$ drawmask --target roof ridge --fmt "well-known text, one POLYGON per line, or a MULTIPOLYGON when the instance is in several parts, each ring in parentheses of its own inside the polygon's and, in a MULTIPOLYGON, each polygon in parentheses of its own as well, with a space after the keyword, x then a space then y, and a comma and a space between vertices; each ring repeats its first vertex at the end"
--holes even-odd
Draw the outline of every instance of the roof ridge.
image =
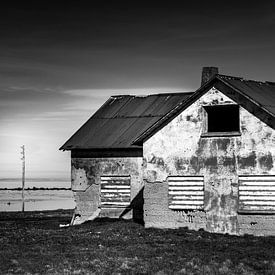
POLYGON ((117 115, 113 117, 99 117, 93 118, 97 120, 103 119, 101 120, 108 119, 106 120, 112 119, 123 118, 121 119, 126 118, 124 119, 129 118, 139 118, 154 117, 162 117, 166 114, 163 114, 159 115, 132 115, 134 116, 126 115, 117 115))
POLYGON ((222 78, 223 79, 229 79, 238 80, 246 82, 254 82, 259 84, 270 85, 275 85, 275 82, 269 81, 263 81, 250 79, 246 79, 242 77, 231 76, 227 75, 217 74, 217 76, 222 78))
POLYGON ((163 93, 151 94, 148 96, 164 96, 175 95, 192 94, 195 92, 166 92, 168 93, 163 93))
POLYGON ((115 98, 113 99, 117 98, 128 97, 137 98, 141 98, 153 96, 161 96, 178 95, 183 95, 192 94, 195 92, 169 92, 165 93, 154 93, 156 94, 152 93, 143 95, 132 95, 128 94, 127 96, 127 94, 121 95, 111 95, 110 98, 115 98))
POLYGON ((220 77, 224 79, 231 79, 240 80, 244 80, 243 77, 239 77, 228 75, 218 74, 215 76, 220 77))
MULTIPOLYGON (((164 117, 157 121, 149 128, 135 139, 132 144, 138 144, 145 139, 149 137, 165 125, 170 121, 178 114, 192 104, 213 86, 215 87, 216 83, 221 83, 219 84, 227 85, 230 89, 234 90, 241 95, 247 100, 248 100, 265 112, 265 117, 269 116, 274 117, 274 114, 269 110, 264 107, 267 106, 262 104, 255 99, 249 94, 245 93, 240 87, 238 87, 240 83, 234 83, 234 81, 230 82, 230 80, 236 80, 244 82, 247 81, 240 77, 219 74, 215 74, 213 77, 206 82, 193 93, 190 97, 183 101, 182 101, 168 112, 164 117)), ((269 125, 274 128, 269 120, 265 119, 266 120, 262 120, 269 125)), ((275 85, 275 83, 271 82, 270 85, 275 85)), ((261 88, 266 88, 265 86, 261 88)), ((265 84, 269 84, 268 82, 265 84)), ((269 119, 272 120, 273 118, 269 119)))

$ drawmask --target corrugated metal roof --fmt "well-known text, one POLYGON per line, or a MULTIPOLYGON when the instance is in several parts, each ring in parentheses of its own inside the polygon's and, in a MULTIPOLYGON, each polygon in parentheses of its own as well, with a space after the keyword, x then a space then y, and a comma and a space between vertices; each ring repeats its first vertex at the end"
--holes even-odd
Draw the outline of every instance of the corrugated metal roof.
MULTIPOLYGON (((197 100, 214 85, 219 82, 223 84, 225 87, 229 87, 238 93, 242 95, 249 102, 253 104, 258 106, 263 113, 263 117, 259 112, 254 114, 256 116, 260 119, 265 118, 265 123, 274 128, 275 120, 275 82, 262 82, 250 80, 244 80, 243 78, 223 75, 218 74, 213 77, 190 96, 186 100, 181 102, 172 109, 164 116, 148 129, 135 139, 134 144, 140 144, 149 137, 153 135, 168 123, 175 117, 193 103, 197 100)), ((221 90, 219 91, 226 93, 226 91, 221 90)), ((237 98, 236 101, 240 104, 238 100, 237 98)))
POLYGON ((221 81, 235 90, 245 95, 247 99, 256 104, 269 113, 271 117, 275 117, 275 83, 271 82, 263 82, 248 80, 241 78, 222 75, 217 75, 201 88, 200 88, 190 97, 191 93, 182 93, 160 94, 145 96, 144 97, 127 95, 113 96, 72 136, 60 149, 66 150, 79 149, 106 148, 127 148, 140 147, 140 145, 133 145, 134 140, 138 144, 142 140, 153 133, 158 130, 180 112, 195 101, 204 93, 206 88, 217 80, 221 81))
POLYGON ((251 80, 246 80, 242 78, 233 77, 221 75, 218 75, 218 78, 220 78, 230 85, 234 88, 237 89, 247 96, 253 101, 254 101, 274 115, 275 115, 275 83, 273 82, 263 82, 251 80))
POLYGON ((192 93, 172 93, 170 94, 160 94, 145 96, 144 97, 138 96, 123 95, 119 96, 113 96, 107 100, 103 106, 59 149, 67 150, 78 149, 107 148, 127 148, 140 147, 131 144, 134 140, 154 124, 177 105, 188 98, 192 93))

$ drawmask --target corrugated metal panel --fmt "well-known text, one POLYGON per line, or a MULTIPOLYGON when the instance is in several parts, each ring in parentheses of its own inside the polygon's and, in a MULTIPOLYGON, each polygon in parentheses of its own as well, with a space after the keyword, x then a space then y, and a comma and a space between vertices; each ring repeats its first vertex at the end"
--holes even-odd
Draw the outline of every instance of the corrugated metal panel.
POLYGON ((139 118, 134 121, 129 126, 124 132, 121 131, 117 137, 113 142, 111 147, 117 147, 115 146, 121 147, 125 147, 123 146, 130 147, 134 147, 136 146, 132 146, 132 141, 136 139, 139 135, 139 133, 135 130, 138 129, 142 132, 146 130, 148 128, 159 119, 159 117, 155 117, 147 118, 149 117, 145 117, 143 118, 139 118))
POLYGON ((133 96, 126 95, 125 96, 121 96, 113 97, 109 98, 104 104, 93 116, 93 118, 113 118, 118 114, 121 109, 123 109, 128 102, 131 101, 132 97, 133 96))
POLYGON ((152 106, 156 105, 157 101, 158 101, 158 97, 154 96, 147 96, 145 97, 132 97, 130 101, 125 105, 123 109, 121 109, 119 113, 119 117, 131 117, 150 116, 158 116, 162 114, 152 112, 152 106))
POLYGON ((239 211, 275 211, 275 176, 239 176, 239 211))
MULTIPOLYGON (((142 135, 147 129, 153 129, 147 133, 150 134, 155 128, 153 126, 170 111, 174 110, 179 103, 184 102, 190 97, 191 93, 173 93, 171 94, 159 94, 142 97, 125 95, 111 97, 84 125, 60 148, 65 150, 78 149, 105 148, 127 148, 140 147, 132 144, 134 140, 142 135)), ((218 75, 217 77, 249 97, 275 116, 275 84, 270 82, 261 82, 244 80, 240 78, 218 75)), ((158 127, 164 124, 170 117, 163 120, 158 127)), ((185 105, 183 104, 179 110, 182 111, 185 105)), ((173 117, 178 113, 175 111, 173 117)), ((197 94, 202 91, 198 90, 197 94)))
POLYGON ((228 77, 224 76, 226 77, 222 77, 226 82, 239 90, 258 103, 273 114, 275 115, 275 83, 267 82, 262 82, 256 81, 246 80, 239 78, 232 78, 228 77))
POLYGON ((169 189, 168 194, 169 204, 169 208, 177 210, 184 209, 204 209, 204 178, 201 176, 169 176, 168 179, 169 189))
POLYGON ((128 95, 111 97, 86 123, 60 148, 65 150, 78 149, 105 148, 127 148, 140 147, 132 145, 132 142, 140 135, 154 124, 162 117, 177 105, 178 103, 183 101, 191 95, 190 93, 175 93, 173 94, 161 94, 142 97, 130 96, 128 95))
POLYGON ((101 176, 101 207, 104 208, 115 208, 126 207, 130 205, 131 193, 130 180, 130 176, 101 176))
MULTIPOLYGON (((264 113, 266 121, 265 122, 269 121, 269 114, 273 119, 275 115, 275 83, 269 82, 261 82, 245 80, 241 78, 223 75, 219 74, 201 87, 194 93, 183 101, 177 101, 180 103, 175 105, 168 114, 160 119, 157 123, 153 125, 145 132, 139 135, 137 139, 135 140, 135 144, 140 144, 143 140, 152 135, 159 130, 165 125, 197 100, 206 92, 218 82, 216 81, 222 81, 222 84, 233 87, 231 88, 238 92, 244 96, 246 96, 247 100, 252 102, 257 103, 260 109, 264 109, 264 113)), ((270 118, 269 126, 274 127, 270 122, 275 120, 270 118)), ((258 113, 258 118, 262 119, 261 117, 258 113)), ((222 88, 220 92, 223 92, 222 88)))

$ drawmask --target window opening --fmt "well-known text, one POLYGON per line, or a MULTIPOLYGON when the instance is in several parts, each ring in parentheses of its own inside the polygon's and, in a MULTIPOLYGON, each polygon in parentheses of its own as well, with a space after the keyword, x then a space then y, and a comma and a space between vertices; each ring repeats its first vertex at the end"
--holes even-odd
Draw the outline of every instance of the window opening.
POLYGON ((220 105, 216 106, 206 106, 204 107, 206 111, 207 115, 207 133, 224 132, 239 132, 240 127, 239 126, 240 121, 239 118, 239 106, 237 105, 220 105))

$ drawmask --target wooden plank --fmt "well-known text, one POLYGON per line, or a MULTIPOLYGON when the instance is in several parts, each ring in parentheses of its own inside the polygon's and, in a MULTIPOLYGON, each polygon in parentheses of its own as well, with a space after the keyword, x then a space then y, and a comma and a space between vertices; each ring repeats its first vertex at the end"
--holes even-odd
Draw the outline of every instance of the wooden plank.
POLYGON ((118 195, 114 196, 109 196, 101 195, 101 200, 111 200, 115 201, 120 200, 125 200, 130 201, 130 194, 126 195, 128 196, 122 196, 118 195))
POLYGON ((169 195, 199 195, 197 196, 201 195, 204 195, 204 191, 203 190, 199 191, 187 191, 183 190, 185 191, 169 191, 169 195))
POLYGON ((169 176, 168 179, 169 183, 171 181, 179 181, 183 182, 188 181, 202 181, 202 182, 204 181, 204 177, 200 176, 195 176, 191 177, 187 176, 169 176))
POLYGON ((104 203, 109 202, 117 202, 115 203, 120 202, 125 202, 129 203, 129 200, 125 198, 118 198, 114 199, 108 198, 102 198, 101 200, 102 204, 104 201, 104 203))
POLYGON ((114 198, 108 197, 101 197, 101 201, 115 201, 113 202, 122 201, 128 201, 128 202, 130 201, 129 196, 127 197, 112 197, 114 198))
POLYGON ((101 188, 113 188, 111 187, 118 188, 130 188, 130 184, 125 184, 113 183, 110 183, 106 184, 101 184, 101 188))
POLYGON ((173 205, 176 204, 180 205, 184 204, 188 205, 192 204, 190 205, 200 205, 204 203, 203 201, 187 200, 174 200, 170 203, 173 205))
POLYGON ((129 205, 121 205, 111 204, 109 205, 101 205, 102 208, 114 209, 121 208, 123 209, 128 208, 129 205))
POLYGON ((275 191, 241 191, 240 189, 239 194, 240 195, 256 195, 254 196, 259 195, 268 195, 273 196, 275 195, 275 191))
POLYGON ((253 182, 247 181, 243 182, 245 181, 239 183, 241 184, 239 185, 244 186, 275 186, 275 182, 270 181, 270 182, 267 181, 263 181, 259 182, 261 181, 253 182))
POLYGON ((101 186, 101 189, 115 189, 119 188, 120 189, 130 189, 130 185, 119 185, 121 186, 117 185, 113 185, 111 184, 109 185, 101 186))
POLYGON ((184 200, 186 199, 189 200, 187 199, 196 200, 203 200, 204 198, 204 196, 194 196, 190 195, 192 196, 182 195, 184 196, 169 196, 169 198, 171 198, 173 200, 182 200, 180 199, 184 200))
POLYGON ((180 182, 181 181, 177 182, 173 181, 171 183, 169 180, 169 186, 203 186, 204 184, 204 183, 200 181, 196 181, 180 182))
POLYGON ((248 200, 263 201, 261 200, 266 201, 275 201, 275 196, 244 196, 240 195, 239 198, 240 200, 244 201, 248 200))
POLYGON ((108 194, 104 193, 106 194, 101 194, 101 198, 114 199, 119 199, 117 198, 126 199, 124 198, 128 199, 130 194, 123 194, 123 196, 120 196, 122 195, 118 193, 116 194, 108 194))
POLYGON ((253 210, 254 211, 258 210, 259 211, 264 212, 270 210, 275 210, 275 206, 256 206, 251 205, 247 206, 243 206, 240 211, 244 210, 245 211, 253 210))
POLYGON ((275 201, 242 201, 241 203, 244 205, 268 205, 272 206, 274 205, 275 207, 275 201))
POLYGON ((178 186, 176 187, 172 186, 167 189, 172 190, 194 190, 192 191, 199 190, 203 190, 203 186, 178 186))
POLYGON ((127 197, 129 196, 129 193, 121 193, 119 194, 115 193, 111 193, 107 194, 109 193, 104 193, 103 196, 106 197, 117 197, 118 195, 124 197, 124 196, 127 197))
POLYGON ((130 176, 117 176, 113 175, 115 176, 101 176, 100 178, 103 180, 125 180, 130 179, 130 176))
POLYGON ((107 179, 108 178, 102 178, 101 176, 101 181, 106 182, 119 181, 123 182, 127 181, 126 182, 130 181, 130 178, 129 177, 121 178, 119 177, 115 177, 107 179))
POLYGON ((275 176, 267 176, 264 175, 260 176, 239 176, 239 181, 275 181, 275 176))
POLYGON ((131 179, 118 179, 106 180, 101 178, 101 183, 115 183, 113 182, 125 183, 129 184, 130 180, 131 179))
POLYGON ((169 208, 172 209, 203 209, 203 206, 197 205, 169 205, 169 208))
POLYGON ((253 190, 257 191, 261 190, 270 191, 268 190, 273 191, 275 191, 275 186, 239 186, 239 189, 240 191, 245 190, 250 191, 248 190, 253 190))
POLYGON ((100 191, 103 193, 112 193, 110 192, 119 193, 130 193, 130 190, 120 189, 110 189, 108 190, 104 189, 100 191))
POLYGON ((119 201, 103 201, 102 200, 101 205, 130 205, 130 202, 126 201, 127 202, 119 201))
POLYGON ((129 205, 129 202, 104 202, 101 204, 108 205, 129 205))
POLYGON ((116 187, 123 188, 130 188, 130 184, 125 184, 113 183, 109 183, 107 184, 101 184, 101 187, 104 188, 113 188, 111 187, 118 188, 116 187))
POLYGON ((125 189, 119 188, 108 189, 102 188, 101 191, 107 192, 111 192, 109 193, 114 192, 130 192, 130 188, 125 189))
POLYGON ((128 185, 101 185, 101 188, 111 189, 114 188, 126 189, 130 189, 130 186, 128 185))
POLYGON ((128 186, 130 185, 130 181, 101 181, 101 185, 105 186, 112 185, 128 186))

